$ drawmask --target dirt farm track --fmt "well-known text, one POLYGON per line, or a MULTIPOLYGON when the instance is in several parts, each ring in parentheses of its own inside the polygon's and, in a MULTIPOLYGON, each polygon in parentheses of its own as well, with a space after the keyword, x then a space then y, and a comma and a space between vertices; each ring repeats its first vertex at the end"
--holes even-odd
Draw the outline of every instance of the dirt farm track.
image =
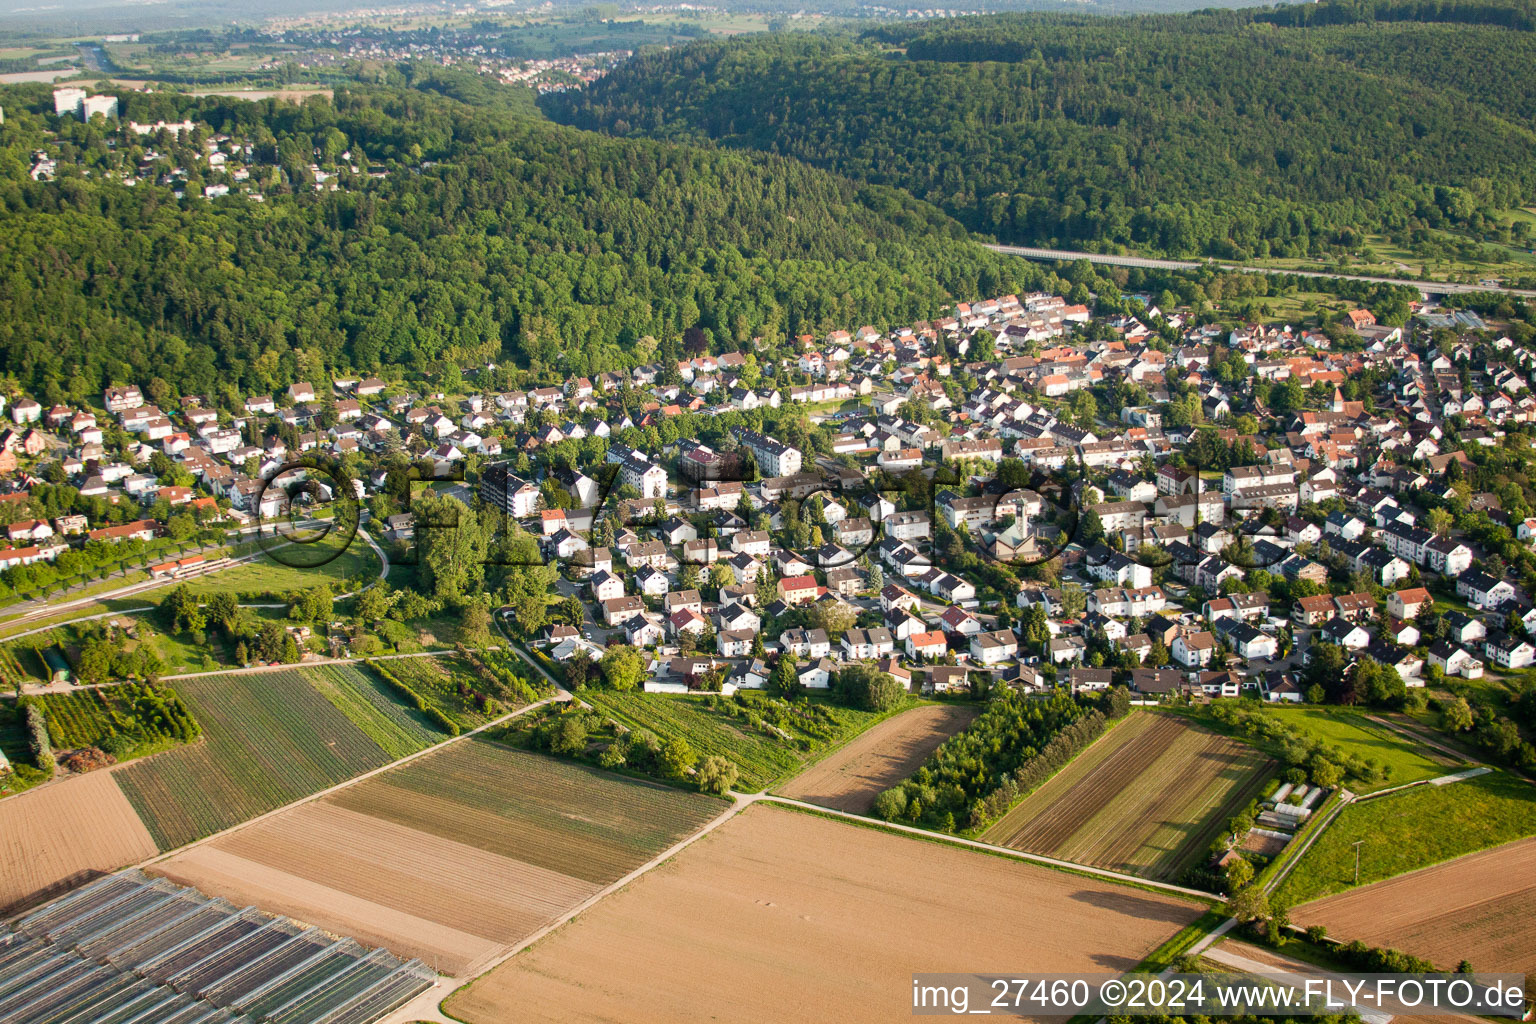
POLYGON ((1332 936, 1396 948, 1430 960, 1443 970, 1453 969, 1464 958, 1478 971, 1536 973, 1536 856, 1536 838, 1528 838, 1294 907, 1291 918, 1299 925, 1323 924, 1332 936))
POLYGON ((779 788, 780 795, 851 813, 865 813, 879 793, 908 777, 945 739, 965 729, 979 712, 974 707, 959 705, 924 705, 885 720, 779 788))
POLYGON ((1033 971, 1126 971, 1196 917, 1203 908, 1191 902, 759 802, 451 997, 444 1008, 455 1018, 477 1024, 606 1020, 632 1024, 759 1020, 826 1022, 890 1021, 910 1017, 912 970, 953 971, 1001 970, 984 964, 1023 964, 1033 971))

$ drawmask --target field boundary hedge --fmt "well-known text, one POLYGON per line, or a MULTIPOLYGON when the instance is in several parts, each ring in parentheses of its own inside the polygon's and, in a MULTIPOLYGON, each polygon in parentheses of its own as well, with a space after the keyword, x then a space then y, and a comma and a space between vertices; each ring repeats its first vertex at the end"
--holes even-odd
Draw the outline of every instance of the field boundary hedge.
POLYGON ((412 704, 415 709, 423 714, 431 721, 445 732, 454 737, 461 735, 462 729, 460 725, 435 706, 426 701, 418 692, 376 661, 372 659, 365 659, 364 663, 397 692, 412 704))

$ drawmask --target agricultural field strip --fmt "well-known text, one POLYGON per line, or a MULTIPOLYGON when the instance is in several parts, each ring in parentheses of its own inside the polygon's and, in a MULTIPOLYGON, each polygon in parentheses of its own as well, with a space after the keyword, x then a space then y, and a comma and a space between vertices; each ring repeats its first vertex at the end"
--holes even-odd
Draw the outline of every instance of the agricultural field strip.
POLYGON ((1428 956, 1444 966, 1467 957, 1482 970, 1536 971, 1536 948, 1529 943, 1529 920, 1536 907, 1536 838, 1527 838, 1473 853, 1306 903, 1292 909, 1300 924, 1324 924, 1335 934, 1428 956))
POLYGON ((59 781, 0 800, 0 916, 9 907, 88 871, 114 869, 152 854, 156 848, 152 837, 108 773, 101 771, 59 781))
POLYGON ((778 789, 779 794, 848 811, 865 812, 879 792, 909 777, 943 741, 968 727, 978 714, 975 709, 961 705, 927 705, 911 709, 875 725, 805 769, 778 789))
POLYGON ((175 882, 225 899, 237 907, 251 906, 356 940, 364 946, 384 948, 403 959, 417 959, 446 974, 467 972, 475 962, 494 956, 501 946, 491 939, 384 904, 363 899, 283 869, 247 859, 215 847, 203 847, 151 869, 175 882))
POLYGON ((50 738, 56 748, 71 748, 85 745, 89 740, 106 734, 111 730, 112 724, 105 710, 95 698, 93 691, 76 690, 46 696, 44 709, 50 738))
POLYGON ((1102 781, 1112 787, 1116 780, 1143 771, 1153 758, 1145 756, 1155 748, 1141 743, 1150 734, 1154 740, 1177 734, 1177 724, 1166 717, 1144 714, 1141 718, 1119 725, 1086 750, 1007 814, 985 834, 1003 846, 1039 845, 1053 849, 1070 836, 1091 817, 1092 807, 1059 799, 1080 784, 1097 785, 1102 781))
MULTIPOLYGON (((1136 758, 1134 776, 1119 775, 1110 781, 1115 788, 1102 787, 1084 794, 1083 800, 1065 800, 1088 811, 1090 817, 1047 851, 1074 860, 1119 864, 1123 858, 1139 849, 1146 834, 1177 804, 1188 800, 1189 794, 1181 790, 1181 783, 1197 781, 1187 771, 1189 759, 1202 747, 1202 737, 1186 733, 1176 733, 1166 745, 1162 745, 1148 764, 1136 758), (1106 793, 1109 797, 1095 806, 1091 798, 1106 793)), ((1141 745, 1153 743, 1151 732, 1143 736, 1141 745)))
MULTIPOLYGON (((1169 823, 1204 821, 1190 816, 1197 807, 1208 810, 1213 801, 1206 794, 1225 795, 1224 773, 1242 767, 1240 743, 1223 739, 1211 744, 1209 736, 1196 732, 1178 736, 1134 783, 1115 795, 1085 826, 1054 852, 1070 859, 1090 859, 1109 864, 1131 863, 1133 854, 1148 847, 1154 835, 1169 828, 1169 823), (1220 760, 1230 755, 1230 763, 1220 760)), ((1160 872, 1180 857, 1183 843, 1142 865, 1160 872)), ((1256 753, 1252 764, 1256 768, 1264 762, 1256 753)))
MULTIPOLYGON (((520 941, 494 960, 478 967, 482 977, 537 943, 611 894, 624 888, 654 868, 670 860, 684 849, 715 830, 756 802, 776 803, 817 814, 836 817, 867 827, 903 833, 926 840, 954 845, 1134 886, 1153 888, 1210 904, 1214 898, 1207 892, 1086 865, 1081 865, 1006 847, 871 818, 767 793, 733 794, 733 804, 699 829, 595 893, 582 903, 571 908, 544 927, 520 941)), ((396 1024, 392 1018, 385 1024, 396 1024)))
POLYGON ((1109 830, 1141 824, 1125 810, 1138 803, 1141 795, 1138 786, 1167 754, 1177 751, 1188 740, 1175 721, 1157 721, 1116 751, 1116 755, 1073 784, 1040 816, 1044 819, 1029 842, 1042 852, 1062 855, 1067 859, 1075 859, 1071 851, 1087 851, 1096 845, 1109 830), (1078 793, 1084 794, 1085 799, 1072 799, 1078 793))
POLYGON ((462 839, 484 849, 604 884, 628 871, 639 854, 664 847, 704 820, 702 797, 652 783, 617 778, 601 771, 507 748, 486 741, 457 750, 450 764, 446 758, 427 761, 337 797, 334 802, 360 812, 439 835, 462 839), (484 780, 512 770, 531 784, 488 788, 484 780))
POLYGON ((1267 760, 1241 743, 1187 727, 1176 719, 1150 715, 1119 726, 1029 797, 986 834, 1016 849, 1028 847, 1078 863, 1090 862, 1119 867, 1133 866, 1160 875, 1174 875, 1181 862, 1188 860, 1195 841, 1220 825, 1206 819, 1213 809, 1236 805, 1247 799, 1261 781, 1267 760), (1110 795, 1102 801, 1069 799, 1079 786, 1110 795), (1177 825, 1197 814, 1203 826, 1191 836, 1177 825), (1243 774, 1229 781, 1223 777, 1234 770, 1243 774))
POLYGON ((446 973, 473 976, 509 944, 540 928, 645 861, 691 835, 731 807, 710 798, 516 750, 481 739, 400 768, 396 778, 381 778, 287 810, 283 815, 223 836, 214 846, 185 850, 154 868, 238 902, 252 902, 439 966, 446 973))
MULTIPOLYGON (((682 851, 733 818, 757 799, 774 799, 758 795, 736 796, 733 803, 700 827, 619 878, 599 889, 580 903, 569 908, 549 923, 520 940, 494 959, 478 966, 479 975, 483 976, 537 943, 574 918, 595 906, 609 895, 623 889, 653 869, 670 860, 682 851)), ((865 822, 870 820, 847 814, 853 820, 865 822)), ((812 805, 802 806, 819 811, 825 811, 812 805)), ((393 1018, 384 1024, 395 1024, 393 1018)), ((466 978, 466 985, 474 980, 466 978)))
POLYGON ((896 822, 888 822, 771 794, 756 794, 741 798, 744 804, 758 801, 781 804, 817 814, 835 816, 867 827, 902 832, 931 841, 962 846, 1010 858, 1023 860, 1071 872, 1089 875, 1133 886, 1153 888, 1170 893, 1197 899, 1208 905, 1216 901, 1216 897, 1209 892, 1088 864, 1083 864, 988 842, 938 832, 896 822))
POLYGON ((182 696, 204 727, 206 743, 130 764, 115 775, 146 821, 162 848, 175 847, 249 817, 390 762, 391 758, 315 689, 300 670, 290 668, 264 677, 237 676, 191 681, 181 687, 182 696), (205 799, 207 789, 217 787, 224 791, 218 800, 197 799, 195 813, 187 813, 192 794, 205 799), (188 793, 186 769, 195 764, 204 769, 188 793), (182 783, 167 792, 161 784, 168 777, 182 783))
POLYGON ((402 826, 327 802, 305 804, 255 829, 240 830, 218 845, 220 849, 365 899, 405 909, 413 914, 499 941, 524 931, 528 918, 546 920, 577 897, 589 896, 596 886, 570 875, 545 869, 460 841, 402 826))
POLYGON ((217 844, 183 852, 152 869, 240 904, 251 903, 430 963, 449 974, 475 973, 478 964, 499 954, 503 947, 547 923, 594 892, 598 885, 453 839, 405 827, 327 802, 303 804, 272 820, 227 836, 217 844))
POLYGON ((771 796, 740 797, 738 807, 763 802, 812 810, 808 815, 734 815, 706 850, 678 855, 662 870, 606 902, 584 920, 458 993, 447 1004, 455 1019, 490 1022, 510 1019, 521 1004, 530 1020, 558 1021, 572 1016, 641 1020, 712 1020, 691 995, 690 978, 707 991, 717 1016, 747 1020, 763 1003, 796 997, 841 1020, 889 1019, 885 998, 900 1008, 900 994, 889 988, 914 957, 941 947, 957 969, 983 951, 996 927, 1009 928, 1011 941, 1027 935, 1036 954, 1083 970, 1090 963, 1128 968, 1200 913, 1194 902, 1085 884, 1083 877, 1022 872, 990 858, 891 841, 893 837, 949 840, 912 827, 889 828, 868 819, 771 796), (1037 898, 1043 914, 1064 927, 1035 931, 987 894, 1015 884, 1037 898), (901 872, 928 861, 937 868, 917 892, 901 872), (638 944, 659 951, 651 961, 612 962, 638 944), (934 907, 955 910, 935 917, 934 907))
POLYGON ((309 683, 392 758, 399 758, 431 745, 438 734, 412 717, 405 707, 390 700, 368 676, 355 667, 327 665, 308 672, 309 683))
POLYGON ((1181 854, 1175 854, 1168 871, 1173 878, 1182 875, 1199 857, 1204 856, 1210 845, 1226 826, 1230 818, 1260 792, 1279 764, 1256 753, 1250 760, 1246 779, 1228 786, 1215 785, 1208 787, 1204 813, 1205 827, 1185 843, 1181 854))
POLYGON ((188 849, 212 842, 222 837, 275 816, 290 808, 335 794, 453 744, 468 740, 478 734, 552 702, 568 700, 571 696, 563 691, 517 709, 475 728, 431 746, 327 788, 300 798, 286 805, 279 807, 170 851, 165 851, 142 862, 138 867, 147 867, 188 849))

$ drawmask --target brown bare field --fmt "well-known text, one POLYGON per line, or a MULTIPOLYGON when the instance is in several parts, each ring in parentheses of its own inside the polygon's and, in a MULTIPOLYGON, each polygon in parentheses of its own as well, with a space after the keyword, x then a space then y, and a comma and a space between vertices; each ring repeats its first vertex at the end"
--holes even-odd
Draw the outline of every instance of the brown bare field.
POLYGON ((451 997, 446 1008, 457 1018, 480 1024, 520 1021, 621 1020, 631 1024, 754 1020, 883 1022, 910 1017, 911 972, 1000 970, 999 959, 1038 971, 1120 971, 1129 969, 1202 912, 1196 904, 955 847, 759 803, 451 997))
POLYGON ((156 872, 240 904, 252 904, 418 959, 446 974, 471 977, 499 955, 724 809, 722 802, 476 741, 468 740, 314 802, 303 804, 178 854, 153 868, 156 872))
POLYGON ((1465 958, 1478 970, 1536 974, 1536 942, 1532 942, 1532 922, 1536 917, 1536 838, 1527 838, 1298 906, 1291 911, 1294 922, 1304 925, 1322 924, 1333 936, 1396 948, 1430 960, 1443 969, 1452 969, 1465 958))
POLYGON ((727 809, 724 801, 475 739, 426 756, 329 797, 338 806, 596 883, 609 884, 727 809))
POLYGON ((492 958, 506 946, 539 928, 599 888, 591 883, 323 802, 299 807, 180 854, 154 868, 159 873, 240 904, 251 903, 423 961, 447 974, 464 975, 492 958))
POLYGON ((879 793, 910 776, 943 741, 966 728, 980 712, 976 707, 961 705, 925 705, 885 720, 785 784, 779 791, 781 795, 852 813, 866 813, 879 793))
POLYGON ((108 771, 65 779, 0 801, 0 913, 21 909, 91 877, 95 873, 113 870, 152 857, 157 851, 154 841, 108 771))
POLYGON ((1267 776, 1272 763, 1255 749, 1239 741, 1192 726, 1172 715, 1139 711, 1106 735, 997 822, 982 838, 1012 848, 1161 879, 1177 879, 1206 848, 1228 816, 1251 797, 1267 776))

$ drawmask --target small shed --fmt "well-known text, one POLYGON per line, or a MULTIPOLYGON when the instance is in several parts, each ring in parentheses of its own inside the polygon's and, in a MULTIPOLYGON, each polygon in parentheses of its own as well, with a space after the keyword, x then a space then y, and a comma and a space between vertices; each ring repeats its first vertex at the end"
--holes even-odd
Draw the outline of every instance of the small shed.
POLYGON ((72 676, 68 661, 58 646, 54 645, 40 650, 39 654, 51 682, 68 682, 72 676))

